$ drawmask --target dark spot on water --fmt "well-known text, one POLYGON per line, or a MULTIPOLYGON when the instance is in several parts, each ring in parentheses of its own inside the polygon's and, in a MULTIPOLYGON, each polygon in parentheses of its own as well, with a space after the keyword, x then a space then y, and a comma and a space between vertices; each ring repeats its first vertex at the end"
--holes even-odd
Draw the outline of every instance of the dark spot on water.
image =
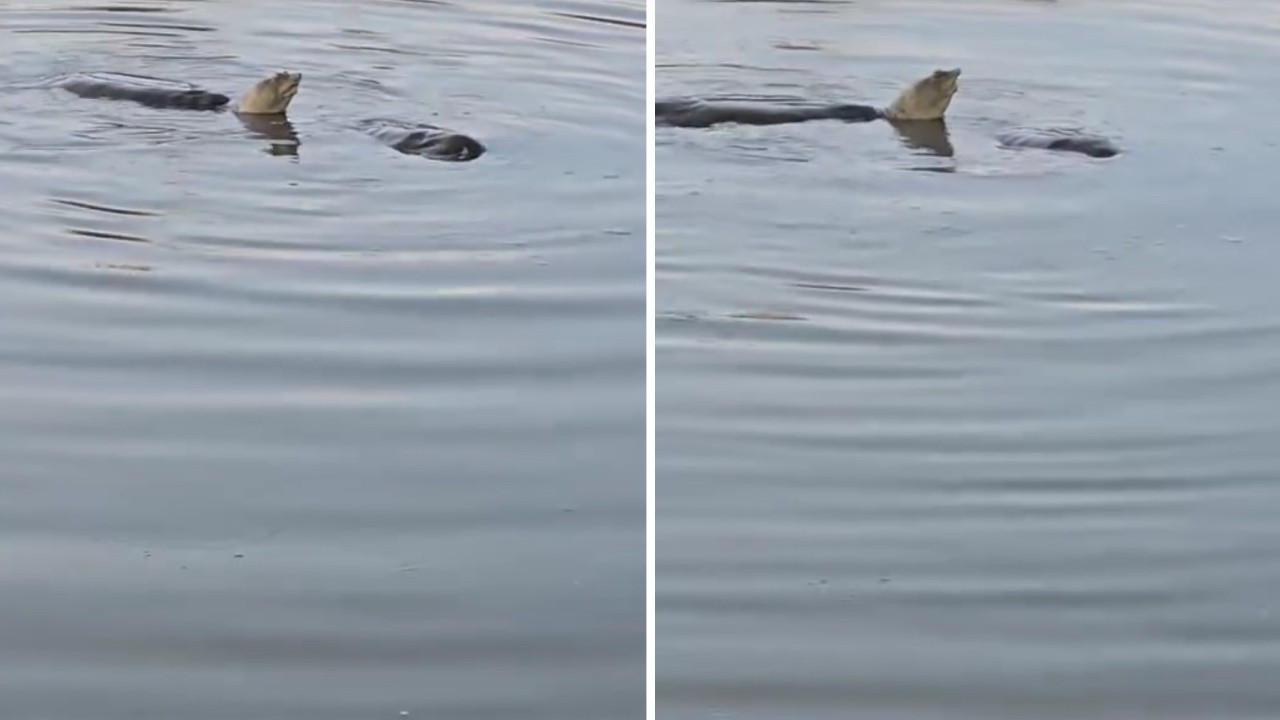
POLYGON ((553 12, 552 14, 558 16, 568 18, 632 28, 639 29, 646 29, 646 23, 640 21, 636 21, 623 19, 564 12, 553 12))
POLYGON ((105 239, 137 243, 149 244, 151 241, 142 237, 113 232, 71 228, 67 230, 70 234, 97 239, 105 239))
POLYGON ((844 292, 868 292, 869 288, 861 286, 844 285, 821 283, 810 283, 803 282, 791 284, 793 287, 809 289, 844 292))
POLYGON ((108 22, 102 22, 104 26, 131 28, 142 28, 146 29, 153 28, 177 30, 196 32, 213 32, 214 28, 206 26, 185 25, 175 24, 148 23, 144 24, 138 23, 108 22))
POLYGON ((151 211, 107 206, 78 200, 53 198, 54 203, 76 208, 92 210, 112 214, 138 216, 158 216, 161 214, 151 211))
POLYGON ((746 320, 769 321, 803 321, 808 318, 794 314, 777 311, 757 311, 753 312, 733 313, 726 316, 735 319, 746 320))
POLYGON ((76 6, 65 8, 64 11, 81 12, 111 12, 134 13, 151 13, 172 12, 172 8, 160 7, 154 7, 127 5, 110 6, 108 5, 92 5, 90 6, 76 6))
POLYGON ((823 49, 818 44, 793 43, 781 42, 773 44, 775 48, 783 50, 804 51, 817 51, 823 49))

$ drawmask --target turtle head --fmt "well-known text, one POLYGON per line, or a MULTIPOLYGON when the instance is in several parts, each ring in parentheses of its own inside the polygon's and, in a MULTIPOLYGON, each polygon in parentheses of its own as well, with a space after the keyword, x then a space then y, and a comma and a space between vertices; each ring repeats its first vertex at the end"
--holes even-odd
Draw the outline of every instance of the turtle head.
POLYGON ((962 72, 959 68, 949 70, 939 69, 903 90, 891 106, 884 111, 886 119, 907 121, 920 120, 942 120, 958 86, 958 78, 962 72))
POLYGON ((236 112, 244 114, 284 114, 298 91, 302 73, 282 71, 258 82, 243 95, 238 102, 236 112))

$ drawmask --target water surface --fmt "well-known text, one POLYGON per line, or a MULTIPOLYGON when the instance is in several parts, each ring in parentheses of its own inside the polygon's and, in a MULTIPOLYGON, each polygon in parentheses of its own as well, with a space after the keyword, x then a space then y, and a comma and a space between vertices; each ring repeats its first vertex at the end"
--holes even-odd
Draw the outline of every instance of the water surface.
POLYGON ((658 95, 888 103, 902 85, 937 68, 964 68, 949 120, 950 157, 907 145, 887 123, 659 129, 657 140, 658 714, 672 718, 880 718, 884 719, 1273 718, 1280 704, 1280 597, 1276 430, 1280 425, 1280 340, 1274 230, 1280 217, 1270 179, 1280 158, 1272 125, 1280 103, 1268 89, 1280 54, 1280 13, 1268 2, 1027 2, 727 2, 659 0, 658 95), (1113 161, 997 147, 994 133, 1014 126, 1078 128, 1114 137, 1126 152, 1113 161))
POLYGON ((140 2, 6 4, 0 15, 0 306, 0 564, 3 568, 0 716, 23 720, 175 718, 636 718, 643 710, 644 9, 630 0, 515 2, 140 2), (297 141, 272 141, 222 114, 157 110, 38 87, 42 79, 77 71, 127 72, 185 80, 232 95, 281 67, 304 73, 290 114, 297 141), (489 152, 474 163, 451 164, 400 155, 358 131, 359 121, 376 117, 441 124, 477 136, 489 152))

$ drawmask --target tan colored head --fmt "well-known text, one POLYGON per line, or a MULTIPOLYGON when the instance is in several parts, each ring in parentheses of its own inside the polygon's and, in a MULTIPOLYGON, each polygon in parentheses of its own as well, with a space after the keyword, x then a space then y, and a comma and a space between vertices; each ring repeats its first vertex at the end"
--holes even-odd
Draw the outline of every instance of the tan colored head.
POLYGON ((903 91, 889 108, 885 109, 884 116, 890 120, 938 120, 943 118, 951 100, 957 90, 959 77, 961 70, 957 68, 950 70, 936 70, 931 74, 917 81, 903 91))
POLYGON ((235 111, 242 114, 284 114, 299 88, 301 73, 282 71, 257 83, 240 98, 235 111))

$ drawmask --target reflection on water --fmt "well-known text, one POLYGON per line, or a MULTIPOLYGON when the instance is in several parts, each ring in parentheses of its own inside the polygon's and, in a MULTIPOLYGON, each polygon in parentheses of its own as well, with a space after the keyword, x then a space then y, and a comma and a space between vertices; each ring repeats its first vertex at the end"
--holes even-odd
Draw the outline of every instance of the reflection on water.
POLYGON ((17 719, 258 718, 638 718, 643 710, 643 461, 644 64, 643 4, 627 1, 456 4, 318 0, 270 5, 154 1, 123 4, 31 2, 0 7, 0 226, 0 302, 6 310, 0 340, 0 561, 5 569, 0 716, 17 719), (304 81, 287 119, 167 110, 79 97, 41 83, 74 72, 125 72, 189 82, 233 97, 278 68, 302 71, 304 81), (406 158, 358 129, 368 116, 457 127, 484 140, 490 152, 466 166, 406 158))
POLYGON ((1275 202, 1267 180, 1280 157, 1269 126, 1277 101, 1267 88, 1280 50, 1280 20, 1273 3, 1140 2, 1056 3, 1007 0, 822 3, 660 1, 658 96, 703 97, 756 93, 809 102, 885 102, 906 81, 937 66, 965 68, 945 129, 823 122, 766 127, 660 128, 657 135, 658 683, 661 716, 756 718, 1271 718, 1279 705, 1274 558, 1279 554, 1273 428, 1280 423, 1280 337, 1275 320, 1275 202), (997 136, 1014 127, 1075 128, 1114 138, 1126 151, 1114 159, 1001 147, 997 136))
POLYGON ((942 157, 953 157, 956 153, 950 141, 945 120, 928 120, 926 121, 905 121, 891 122, 905 147, 924 151, 928 153, 942 157))
POLYGON ((269 142, 268 152, 273 155, 296 157, 301 143, 298 133, 292 123, 287 116, 275 115, 237 114, 235 118, 255 137, 269 142))

